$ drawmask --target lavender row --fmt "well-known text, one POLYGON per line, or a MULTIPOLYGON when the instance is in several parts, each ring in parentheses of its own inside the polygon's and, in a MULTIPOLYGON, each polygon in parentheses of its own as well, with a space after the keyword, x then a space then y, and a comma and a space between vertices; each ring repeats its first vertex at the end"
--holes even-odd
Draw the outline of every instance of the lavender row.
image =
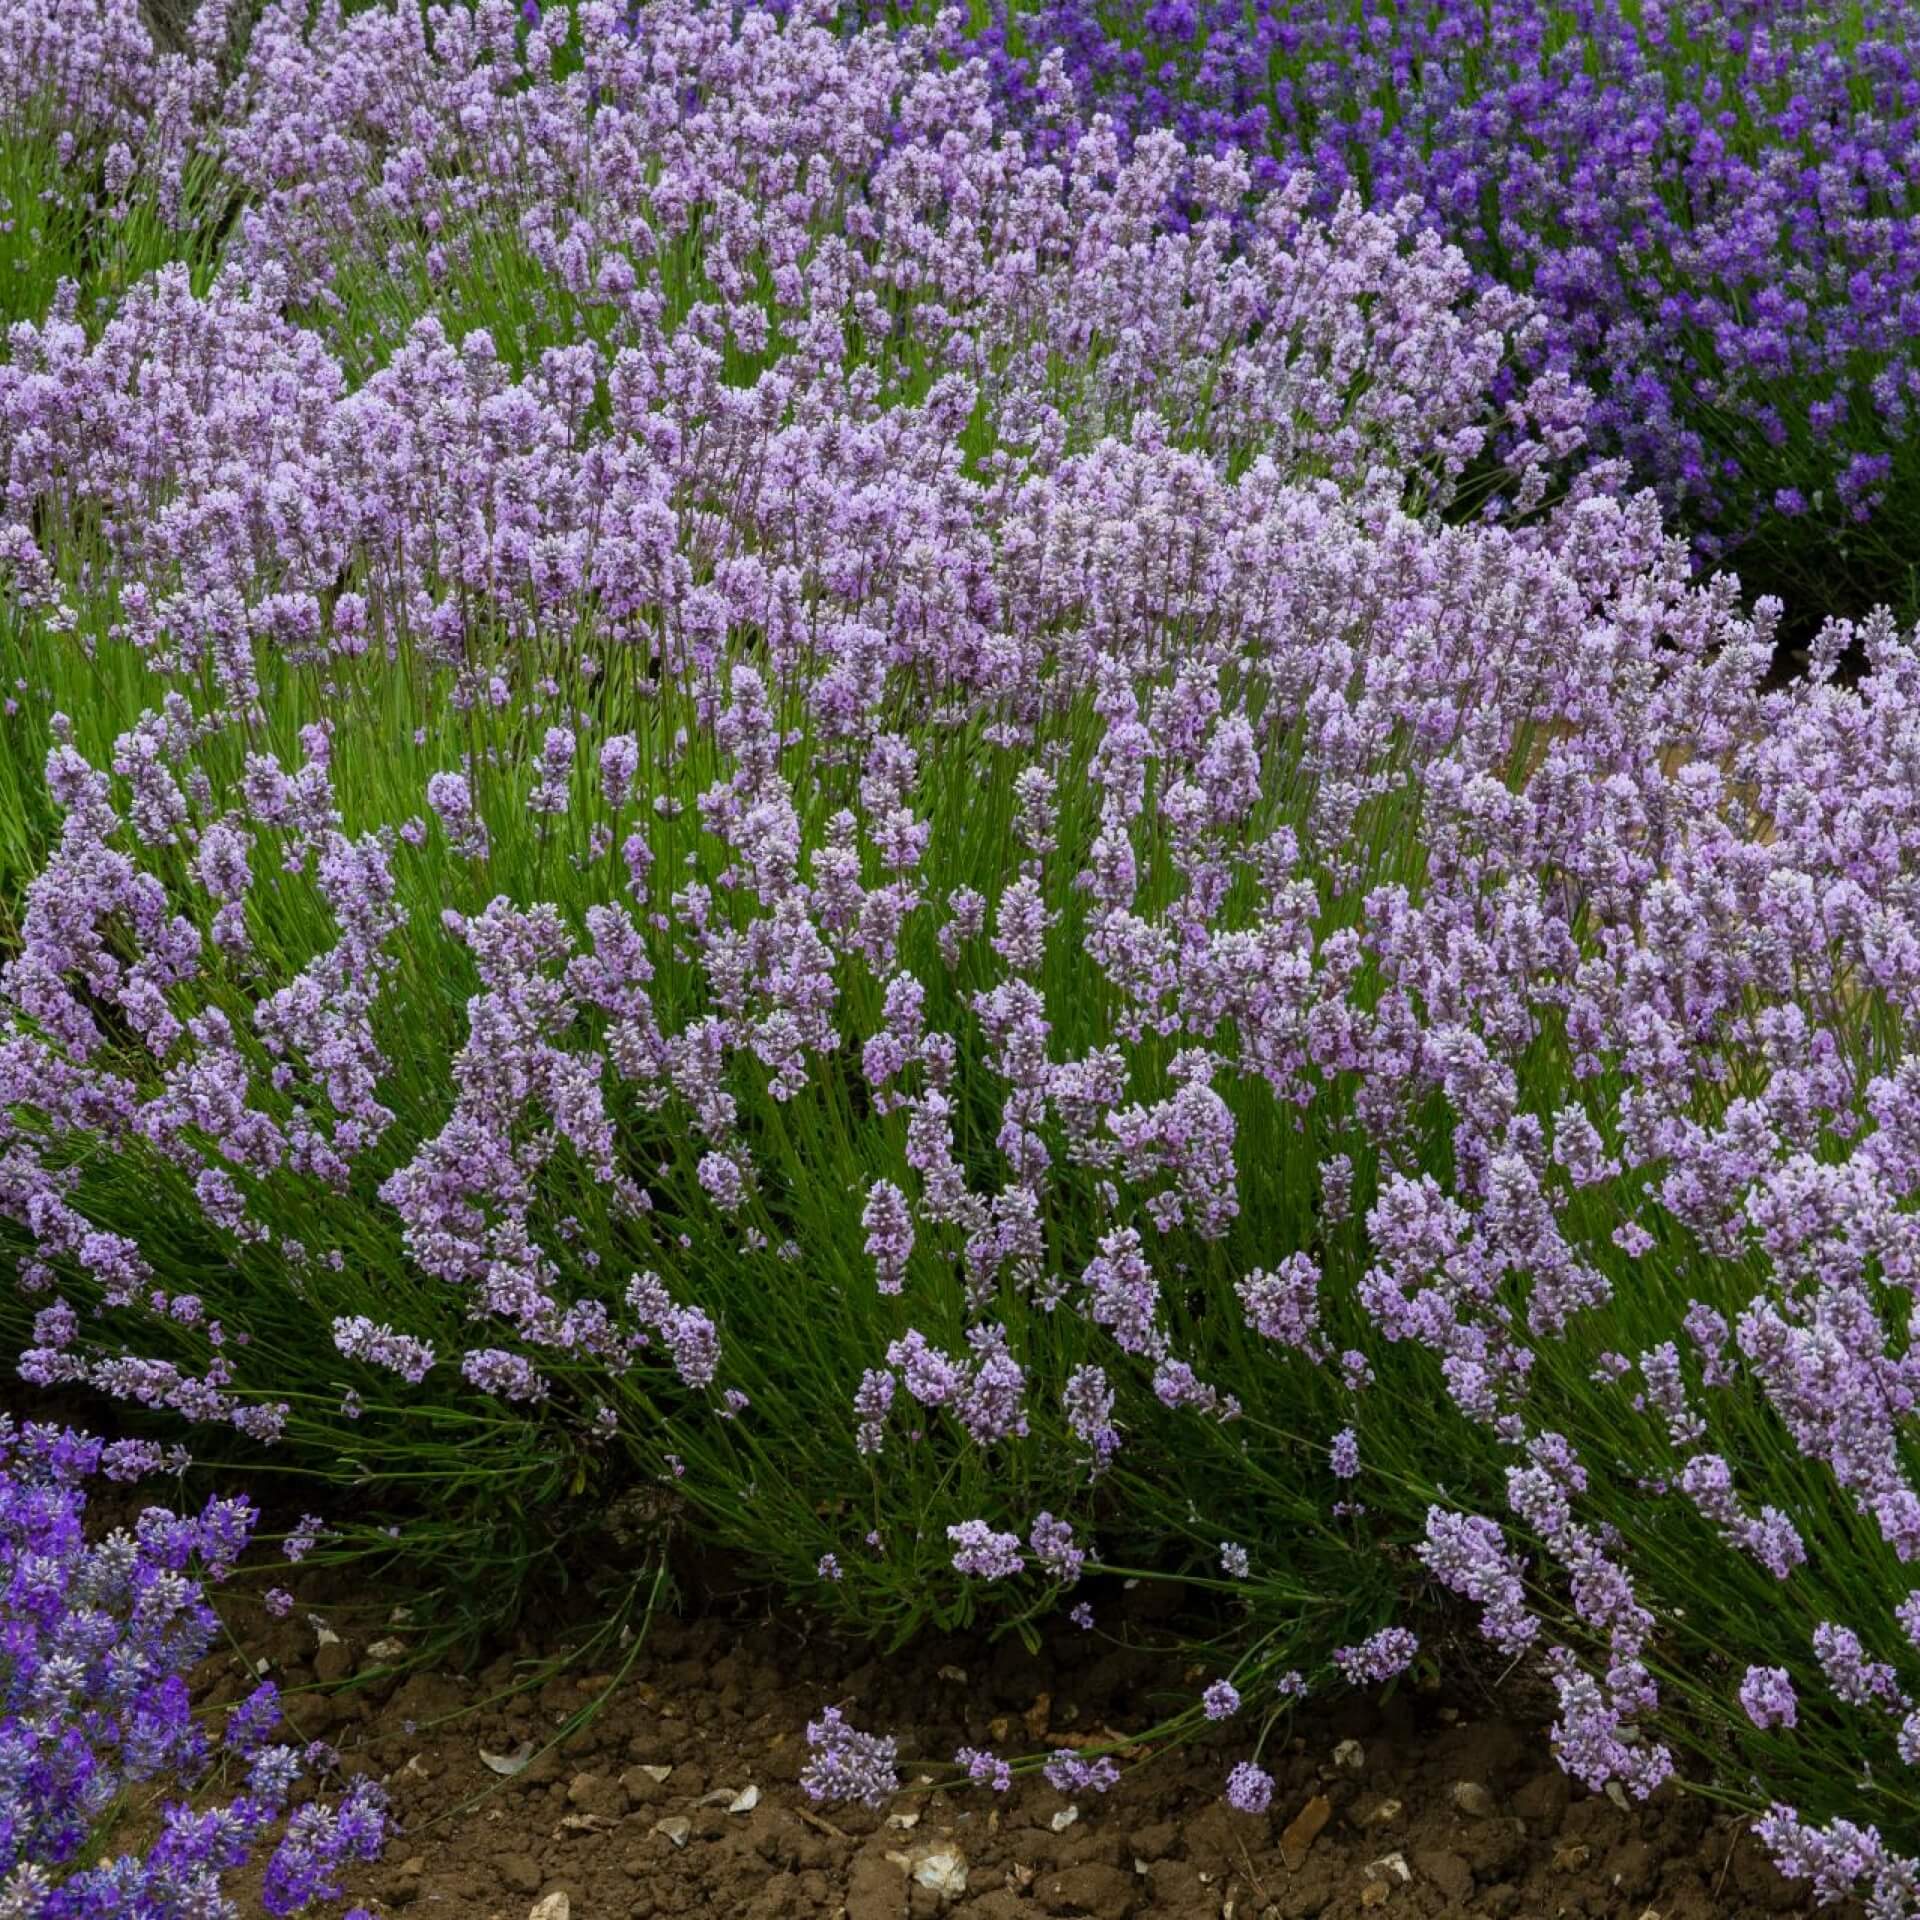
POLYGON ((1037 0, 991 8, 983 28, 947 23, 946 45, 987 65, 1000 98, 1049 137, 1062 95, 1097 103, 1136 135, 1171 126, 1198 152, 1247 154, 1266 183, 1305 174, 1321 207, 1356 189, 1384 207, 1408 196, 1488 282, 1528 289, 1548 322, 1544 353, 1599 393, 1595 445, 1626 457, 1695 528, 1709 560, 1738 549, 1749 579, 1789 588, 1815 606, 1902 590, 1913 514, 1914 331, 1920 310, 1920 212, 1912 170, 1920 89, 1910 8, 1896 2, 1839 12, 1808 0, 1743 8, 1453 0, 1420 7, 1222 0, 1037 0))

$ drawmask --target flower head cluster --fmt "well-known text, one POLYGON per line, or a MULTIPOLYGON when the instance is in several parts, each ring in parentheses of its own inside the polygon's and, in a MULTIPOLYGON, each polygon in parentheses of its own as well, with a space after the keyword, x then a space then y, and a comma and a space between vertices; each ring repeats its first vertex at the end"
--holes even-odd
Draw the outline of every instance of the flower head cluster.
POLYGON ((895 1739, 863 1733, 852 1727, 838 1708, 829 1707, 805 1729, 808 1757, 801 1774, 801 1786, 814 1802, 856 1801, 869 1806, 882 1806, 898 1787, 895 1739))
POLYGON ((385 1836, 384 1799, 374 1783, 357 1781, 337 1807, 311 1800, 286 1819, 289 1792, 325 1751, 277 1744, 278 1696, 267 1682, 230 1712, 222 1742, 246 1782, 239 1798, 204 1811, 171 1801, 144 1853, 95 1858, 102 1820, 129 1789, 152 1784, 192 1787, 214 1757, 205 1729, 191 1709, 185 1676, 210 1648, 218 1625, 201 1580, 223 1578, 249 1541, 255 1515, 244 1502, 213 1500, 192 1520, 153 1505, 131 1527, 88 1539, 86 1481, 103 1468, 107 1450, 97 1439, 0 1417, 0 1908, 22 1920, 60 1920, 109 1911, 231 1913, 223 1883, 271 1840, 260 1899, 268 1915, 292 1915, 339 1896, 341 1868, 377 1857, 385 1836))

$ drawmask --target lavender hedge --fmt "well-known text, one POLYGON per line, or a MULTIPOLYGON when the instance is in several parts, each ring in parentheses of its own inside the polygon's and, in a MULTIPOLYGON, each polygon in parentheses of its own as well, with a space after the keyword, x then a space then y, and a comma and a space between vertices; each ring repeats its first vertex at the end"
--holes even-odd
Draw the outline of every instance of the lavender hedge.
POLYGON ((1002 100, 1043 127, 1068 86, 1140 133, 1171 125, 1198 152, 1244 152, 1269 183, 1304 172, 1322 208, 1352 188, 1387 206, 1406 195, 1489 281, 1529 290, 1547 323, 1543 354, 1597 391, 1594 446, 1626 457, 1683 517, 1708 560, 1734 552, 1750 586, 1789 592, 1804 615, 1840 605, 1862 613, 1879 597, 1914 604, 1911 552, 1920 513, 1912 342, 1920 322, 1920 208, 1913 174, 1920 86, 1911 8, 1884 0, 1842 10, 1804 0, 1754 6, 1559 4, 1552 0, 1439 0, 1413 7, 1375 0, 1002 0, 965 27, 949 22, 947 44, 986 63, 1002 100))
MULTIPOLYGON (((496 1602, 633 1491, 870 1631, 1098 1607, 1106 1575, 1182 1579, 1242 1623, 1182 1724, 1245 1729, 1228 1793, 1262 1810, 1261 1746, 1303 1693, 1389 1684, 1420 1662, 1427 1614, 1460 1605, 1556 1690, 1555 1751, 1582 1781, 1644 1795, 1677 1770, 1754 1809, 1789 1869, 1913 1908, 1919 1517, 1910 1442, 1917 959, 1912 766, 1920 650, 1884 615, 1823 632, 1806 678, 1769 689, 1772 627, 1585 448, 1595 400, 1540 359, 1545 318, 1414 218, 1256 182, 1250 162, 1055 108, 1048 141, 930 35, 862 34, 698 4, 337 12, 274 0, 246 38, 203 32, 212 112, 198 148, 222 193, 167 203, 174 148, 152 153, 158 272, 49 295, 0 366, 0 873, 16 907, 0 979, 0 1215, 18 1282, 0 1310, 28 1380, 97 1395, 245 1471, 316 1475, 342 1502, 323 1554, 379 1553, 496 1602)), ((820 1790, 884 1791, 886 1735, 824 1717, 810 1735, 820 1790)), ((1093 1791, 1110 1756, 965 1753, 955 1764, 988 1788, 1019 1763, 1093 1791)), ((52 155, 81 205, 92 159, 52 155)))

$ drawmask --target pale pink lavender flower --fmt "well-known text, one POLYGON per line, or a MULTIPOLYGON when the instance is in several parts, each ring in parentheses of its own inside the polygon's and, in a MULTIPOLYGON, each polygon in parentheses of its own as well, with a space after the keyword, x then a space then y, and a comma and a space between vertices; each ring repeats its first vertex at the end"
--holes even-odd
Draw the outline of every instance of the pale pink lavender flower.
POLYGON ((1776 1667, 1749 1666, 1738 1689, 1740 1705, 1754 1726, 1764 1731, 1777 1727, 1792 1729, 1797 1725, 1797 1696, 1790 1677, 1784 1669, 1776 1667))
POLYGON ((1352 1684, 1383 1683, 1406 1671, 1418 1652, 1419 1639, 1407 1629, 1386 1627, 1359 1644, 1336 1649, 1331 1657, 1339 1672, 1352 1684))
POLYGON ((1226 1803, 1237 1812, 1250 1815, 1264 1815, 1271 1807, 1274 1791, 1274 1783, 1271 1775, 1255 1763, 1242 1761, 1230 1771, 1225 1790, 1226 1803))
POLYGON ((882 1807, 897 1789, 897 1743, 893 1737, 863 1733, 850 1725, 839 1708, 829 1707, 805 1728, 808 1756, 800 1776, 802 1788, 815 1804, 854 1801, 870 1807, 882 1807))
POLYGON ((1241 1697, 1237 1689, 1228 1680, 1222 1679, 1210 1684, 1203 1692, 1201 1705, 1206 1718, 1212 1721, 1221 1721, 1233 1717, 1240 1709, 1241 1697))
POLYGON ((1118 1784, 1120 1773, 1119 1765, 1109 1756, 1085 1757, 1066 1748, 1052 1753, 1043 1768, 1043 1774, 1049 1785, 1065 1795, 1085 1793, 1105 1794, 1118 1784))
POLYGON ((999 1794, 1009 1792, 1013 1782, 1012 1768, 1008 1762, 988 1750, 962 1746, 954 1754, 954 1764, 963 1769, 972 1785, 988 1787, 999 1794))
POLYGON ((953 1549, 952 1563, 956 1572, 989 1582, 1011 1577, 1023 1571, 1025 1562, 1019 1551, 1020 1541, 1015 1533, 994 1531, 986 1521, 977 1519, 949 1526, 946 1532, 953 1549))

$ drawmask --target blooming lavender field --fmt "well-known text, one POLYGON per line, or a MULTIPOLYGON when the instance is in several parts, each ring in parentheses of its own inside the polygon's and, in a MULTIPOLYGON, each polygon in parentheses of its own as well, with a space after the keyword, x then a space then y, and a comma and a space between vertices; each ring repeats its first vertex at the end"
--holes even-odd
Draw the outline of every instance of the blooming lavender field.
MULTIPOLYGON (((274 1743, 264 1697, 223 1736, 245 1795, 114 1854, 129 1789, 207 1767, 179 1678, 213 1630, 204 1597, 266 1516, 287 1560, 405 1583, 446 1635, 499 1626, 565 1582, 621 1611, 661 1585, 660 1532, 610 1553, 606 1515, 640 1508, 891 1645, 931 1626, 1026 1634, 1053 1608, 1095 1624, 1121 1580, 1174 1582, 1214 1623, 1170 1728, 1232 1732, 1226 1800, 1256 1817, 1299 1700, 1428 1682, 1465 1630, 1553 1691, 1553 1755, 1585 1785, 1643 1799, 1672 1777, 1745 1811, 1786 1873, 1884 1918, 1920 1913, 1920 1509, 1912 1419, 1920 1262, 1920 648, 1907 622, 1915 535, 1913 89, 1902 8, 1226 7, 861 19, 798 7, 206 0, 179 22, 125 0, 0 0, 0 1329, 12 1378, 112 1442, 0 1422, 0 1917, 199 1912, 328 1755, 274 1743), (87 1485, 191 1473, 135 1529, 88 1522, 87 1485)), ((354 1787, 299 1807, 261 1898, 299 1912, 380 1842, 377 1795, 354 1787)), ((831 1711, 810 1729, 812 1790, 873 1801, 894 1788, 890 1736, 831 1711)), ((1114 1777, 1109 1752, 956 1753, 983 1794, 1030 1768, 1081 1794, 1114 1777)))

